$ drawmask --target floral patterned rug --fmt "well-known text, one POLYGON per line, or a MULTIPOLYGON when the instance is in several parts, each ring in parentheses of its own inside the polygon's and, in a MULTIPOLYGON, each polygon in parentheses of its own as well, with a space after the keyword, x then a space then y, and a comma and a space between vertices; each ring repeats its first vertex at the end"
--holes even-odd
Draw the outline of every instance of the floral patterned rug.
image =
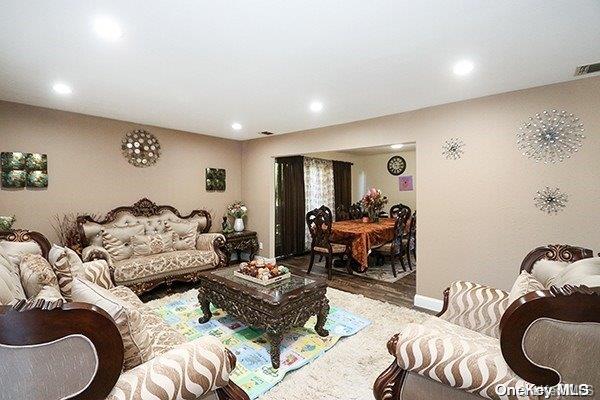
POLYGON ((313 361, 335 345, 341 338, 353 335, 370 325, 370 321, 332 304, 325 328, 330 332, 329 337, 321 338, 313 329, 317 319, 313 316, 302 328, 296 328, 285 335, 281 346, 281 366, 278 370, 272 369, 269 351, 269 346, 263 331, 246 326, 220 309, 216 309, 211 305, 213 316, 209 322, 200 325, 198 318, 203 314, 197 302, 197 290, 192 290, 180 295, 176 295, 159 305, 155 310, 166 322, 184 335, 189 341, 205 335, 211 335, 220 339, 237 357, 237 365, 231 376, 232 380, 246 391, 251 399, 256 399, 280 382, 288 372, 299 369, 313 361))

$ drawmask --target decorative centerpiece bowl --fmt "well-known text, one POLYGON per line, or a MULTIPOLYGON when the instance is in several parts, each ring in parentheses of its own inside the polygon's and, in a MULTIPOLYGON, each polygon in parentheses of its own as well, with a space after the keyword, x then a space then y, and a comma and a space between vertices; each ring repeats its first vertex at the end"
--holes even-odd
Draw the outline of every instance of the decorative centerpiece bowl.
POLYGON ((284 266, 278 266, 274 264, 266 263, 262 262, 262 259, 248 262, 249 263, 244 262, 240 264, 240 268, 236 271, 234 271, 234 276, 265 286, 273 284, 290 278, 291 276, 288 268, 284 266))

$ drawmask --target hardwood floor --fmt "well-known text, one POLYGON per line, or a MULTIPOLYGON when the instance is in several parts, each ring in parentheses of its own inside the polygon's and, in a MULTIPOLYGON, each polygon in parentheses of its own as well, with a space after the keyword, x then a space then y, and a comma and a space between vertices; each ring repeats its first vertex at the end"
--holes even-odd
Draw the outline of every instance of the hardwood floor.
MULTIPOLYGON (((333 278, 327 283, 331 287, 340 290, 356 294, 361 294, 369 298, 386 302, 393 304, 410 308, 414 308, 413 304, 413 300, 416 290, 416 273, 413 273, 393 283, 384 282, 365 278, 356 272, 350 276, 344 268, 334 268, 333 273, 333 278)), ((163 297, 170 294, 184 292, 195 287, 195 284, 175 283, 169 287, 163 286, 140 296, 143 302, 163 297)), ((293 273, 303 276, 307 276, 306 272, 308 267, 309 259, 309 255, 285 259, 278 262, 289 267, 293 273)), ((325 268, 315 265, 309 276, 318 276, 326 279, 327 276, 325 268)))
MULTIPOLYGON (((361 294, 369 298, 382 301, 401 306, 413 308, 413 299, 416 292, 416 272, 409 275, 393 283, 384 282, 361 277, 360 273, 355 273, 350 276, 344 268, 334 268, 332 280, 328 281, 328 285, 333 288, 356 294, 361 294)), ((306 276, 310 257, 307 255, 285 259, 280 261, 283 265, 289 266, 294 274, 306 276)), ((327 274, 325 268, 315 265, 312 270, 310 276, 318 276, 326 278, 327 274)))

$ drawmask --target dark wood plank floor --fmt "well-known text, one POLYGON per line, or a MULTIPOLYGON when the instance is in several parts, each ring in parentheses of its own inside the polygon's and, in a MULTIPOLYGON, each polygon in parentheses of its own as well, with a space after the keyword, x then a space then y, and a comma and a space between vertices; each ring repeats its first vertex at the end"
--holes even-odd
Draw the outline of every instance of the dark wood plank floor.
MULTIPOLYGON (((365 278, 356 272, 350 276, 344 268, 333 268, 333 278, 328 283, 329 287, 356 294, 361 294, 369 298, 386 302, 397 305, 413 308, 413 299, 416 292, 416 273, 411 274, 393 283, 384 282, 365 278)), ((289 266, 293 273, 300 275, 306 275, 310 257, 306 255, 281 260, 280 263, 284 265, 289 266)), ((310 276, 318 276, 326 278, 327 274, 325 268, 314 265, 310 276)))
MULTIPOLYGON (((355 294, 361 294, 369 298, 382 301, 401 306, 413 308, 413 300, 416 290, 416 273, 413 273, 393 283, 384 282, 365 278, 358 273, 349 275, 344 268, 334 268, 332 279, 327 283, 330 287, 355 294)), ((140 296, 143 302, 163 297, 170 294, 184 292, 197 286, 195 284, 175 283, 170 287, 162 286, 150 292, 144 294, 140 296)), ((287 258, 277 262, 279 263, 288 266, 294 274, 305 276, 309 261, 309 255, 287 258)), ((310 276, 327 277, 325 268, 315 265, 310 276)))

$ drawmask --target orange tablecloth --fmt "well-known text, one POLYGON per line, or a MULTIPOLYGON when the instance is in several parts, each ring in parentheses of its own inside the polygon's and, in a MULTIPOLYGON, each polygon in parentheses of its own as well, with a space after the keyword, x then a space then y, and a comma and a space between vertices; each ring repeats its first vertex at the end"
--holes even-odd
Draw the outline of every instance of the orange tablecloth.
POLYGON ((339 243, 350 243, 352 256, 360 265, 362 272, 368 268, 368 256, 372 247, 381 245, 394 239, 394 226, 395 220, 391 218, 381 218, 378 223, 365 223, 360 220, 339 221, 332 224, 332 241, 339 243))

